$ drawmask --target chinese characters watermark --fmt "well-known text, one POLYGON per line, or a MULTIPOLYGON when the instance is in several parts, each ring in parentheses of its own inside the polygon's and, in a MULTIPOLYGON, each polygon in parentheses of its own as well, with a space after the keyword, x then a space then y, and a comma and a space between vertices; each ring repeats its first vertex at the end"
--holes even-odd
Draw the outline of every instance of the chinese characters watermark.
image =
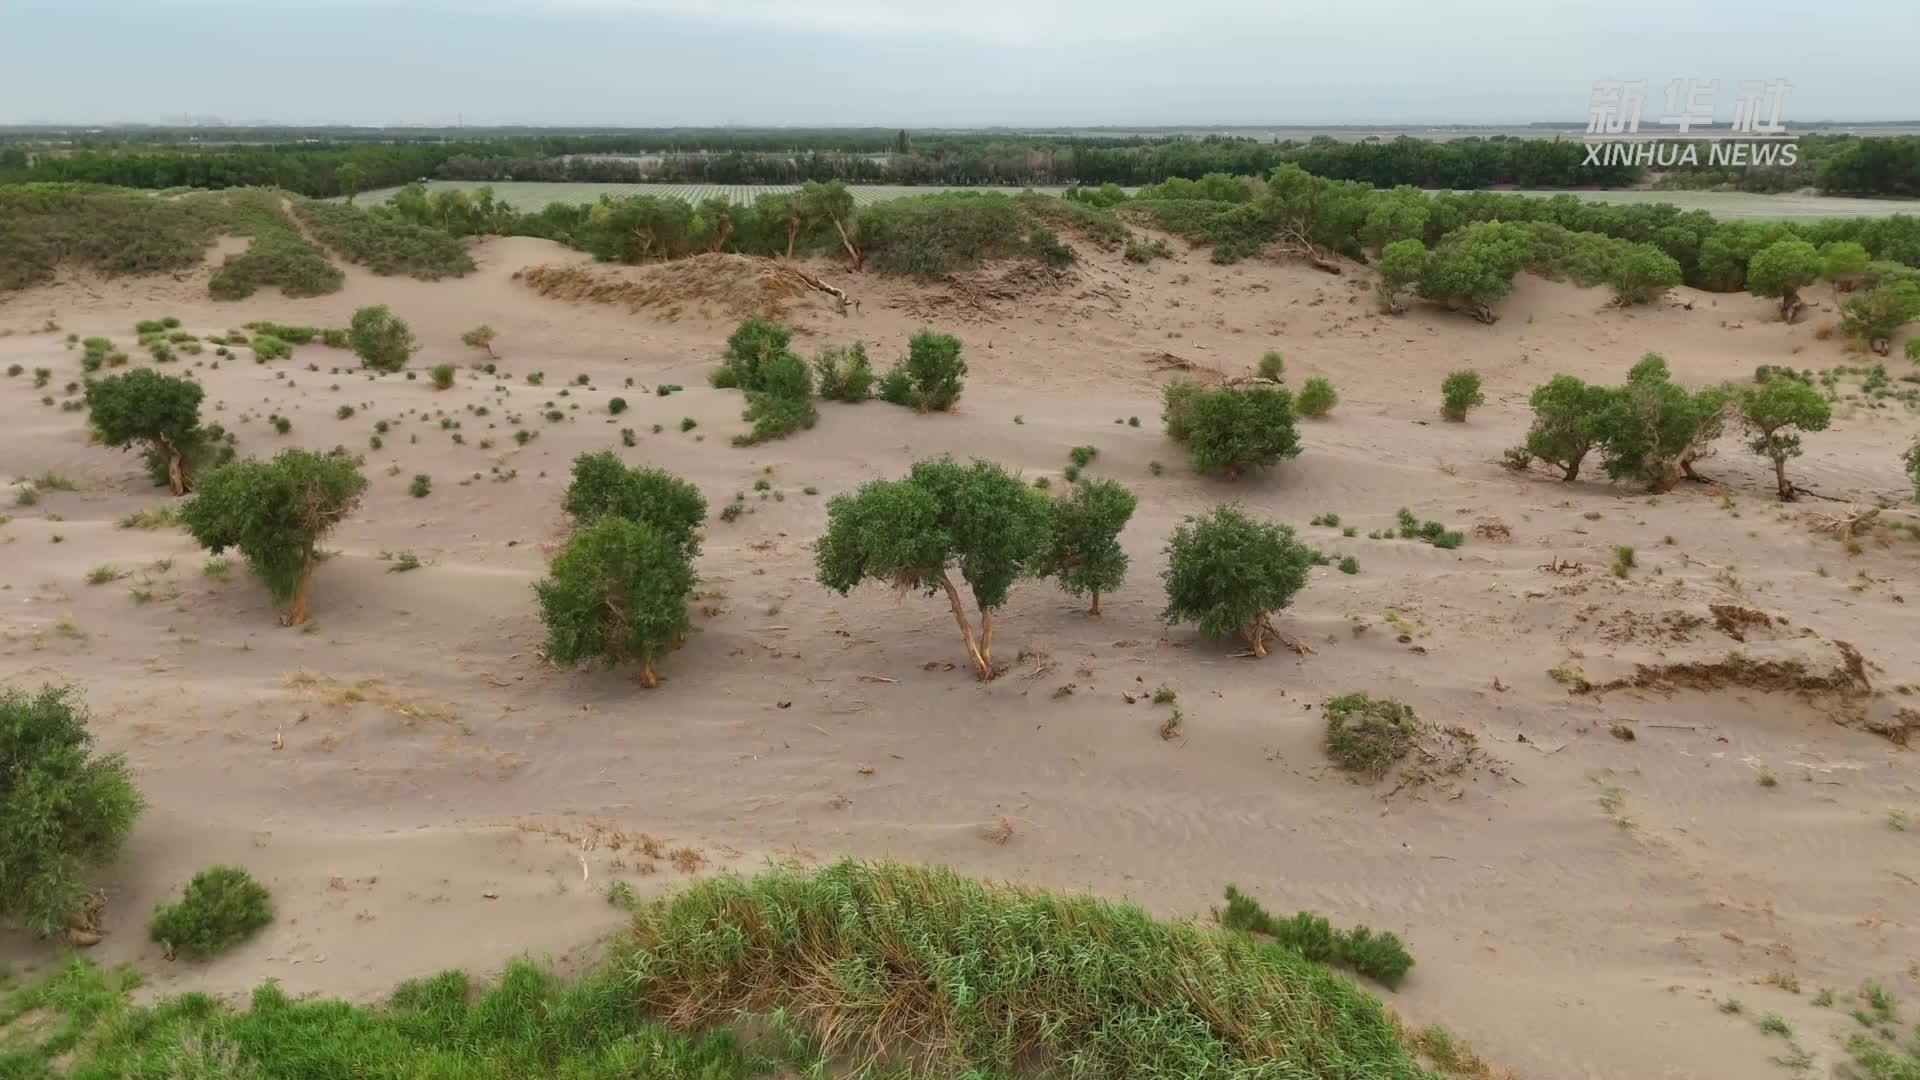
POLYGON ((1672 131, 1642 131, 1648 84, 1645 80, 1602 80, 1593 82, 1587 116, 1587 165, 1629 164, 1666 166, 1699 164, 1698 141, 1708 144, 1708 164, 1717 166, 1794 165, 1798 160, 1797 144, 1780 138, 1788 131, 1781 117, 1792 86, 1786 79, 1740 81, 1730 131, 1714 129, 1715 103, 1721 84, 1718 79, 1675 78, 1664 84, 1664 107, 1657 124, 1672 131))

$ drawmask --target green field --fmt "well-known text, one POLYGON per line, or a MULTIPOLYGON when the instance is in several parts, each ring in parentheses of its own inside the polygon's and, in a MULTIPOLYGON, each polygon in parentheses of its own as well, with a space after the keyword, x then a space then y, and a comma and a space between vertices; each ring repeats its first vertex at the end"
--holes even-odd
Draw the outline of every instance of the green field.
MULTIPOLYGON (((723 198, 735 203, 748 203, 760 195, 797 190, 799 185, 641 184, 624 183, 498 182, 437 181, 425 182, 429 191, 458 190, 491 187, 498 199, 521 211, 537 210, 553 203, 575 205, 596 202, 603 194, 615 196, 648 195, 681 198, 696 202, 708 198, 723 198)), ((956 189, 938 186, 851 185, 856 205, 866 205, 900 197, 956 189)), ((388 188, 362 193, 356 201, 367 203, 383 202, 399 188, 388 188)), ((1022 188, 982 188, 957 189, 1017 193, 1022 188)), ((1058 187, 1034 189, 1055 195, 1064 189, 1058 187)))
POLYGON ((1539 197, 1570 194, 1592 201, 1620 204, 1670 203, 1684 210, 1703 210, 1723 219, 1797 220, 1845 217, 1883 217, 1901 213, 1920 213, 1920 200, 1871 199, 1792 194, 1773 195, 1737 192, 1668 190, 1569 191, 1531 190, 1516 193, 1539 197))

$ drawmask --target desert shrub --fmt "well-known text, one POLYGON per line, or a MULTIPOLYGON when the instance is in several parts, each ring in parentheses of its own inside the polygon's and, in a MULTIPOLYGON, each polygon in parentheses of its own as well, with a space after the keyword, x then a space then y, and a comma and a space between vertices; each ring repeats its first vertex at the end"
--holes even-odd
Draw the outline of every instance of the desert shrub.
POLYGON ((1346 967, 1390 987, 1396 987, 1414 962, 1397 936, 1389 932, 1376 933, 1361 925, 1350 931, 1335 931, 1328 920, 1306 910, 1284 921, 1271 916, 1258 902, 1240 892, 1234 885, 1226 886, 1227 907, 1217 915, 1224 928, 1268 936, 1284 947, 1316 962, 1346 967))
POLYGON ((461 341, 470 348, 482 349, 491 357, 498 357, 492 346, 497 337, 497 332, 489 325, 483 324, 463 332, 461 341))
POLYGON ((1759 385, 1744 388, 1738 396, 1737 407, 1749 437, 1748 447, 1755 452, 1770 459, 1774 467, 1779 497, 1784 500, 1793 498, 1794 489, 1783 470, 1787 459, 1802 454, 1800 433, 1824 430, 1831 420, 1831 406, 1819 390, 1793 379, 1775 378, 1759 385))
POLYGON ((394 372, 403 369, 417 346, 408 324, 393 315, 385 305, 376 305, 355 310, 348 332, 352 350, 361 358, 364 366, 383 372, 394 372))
POLYGON ((729 336, 720 368, 710 374, 710 383, 717 388, 737 388, 750 393, 764 389, 762 373, 765 367, 779 357, 793 355, 790 350, 793 329, 778 322, 754 316, 743 320, 729 336))
POLYGON ((450 388, 453 384, 455 376, 455 367, 449 363, 442 363, 433 366, 430 370, 430 377, 435 389, 442 390, 450 388))
POLYGON ((1841 291, 1851 291, 1866 275, 1872 257, 1864 246, 1854 241, 1830 241, 1819 246, 1820 266, 1820 276, 1831 282, 1841 291))
POLYGON ((1821 273, 1821 261, 1817 249, 1807 241, 1789 238, 1778 240, 1755 253, 1747 264, 1746 289, 1756 296, 1777 298, 1783 320, 1792 323, 1803 306, 1798 294, 1799 290, 1815 282, 1821 273))
POLYGON ((282 620, 285 625, 299 625, 307 619, 311 576, 318 540, 356 508, 368 482, 350 457, 288 449, 266 462, 250 459, 222 466, 203 476, 196 491, 181 510, 180 519, 196 541, 217 555, 230 547, 238 549, 278 603, 290 605, 282 620))
POLYGON ((1610 477, 1636 479, 1656 493, 1670 490, 1685 475, 1692 475, 1692 463, 1707 453, 1712 442, 1723 432, 1730 396, 1724 387, 1711 386, 1691 394, 1670 381, 1664 358, 1650 352, 1631 370, 1626 386, 1608 395, 1607 406, 1594 422, 1605 454, 1603 464, 1610 477))
POLYGON ((1325 743, 1328 754, 1341 769, 1375 778, 1382 776, 1412 749, 1419 726, 1411 707, 1392 699, 1376 699, 1364 694, 1351 694, 1329 699, 1322 708, 1326 717, 1325 743))
POLYGON ((1136 238, 1127 238, 1123 250, 1123 256, 1129 262, 1141 264, 1148 263, 1157 258, 1169 258, 1173 254, 1164 239, 1156 237, 1150 240, 1143 240, 1136 238))
POLYGON ((200 385, 188 379, 163 375, 145 368, 88 383, 85 392, 90 424, 104 445, 124 449, 137 443, 147 455, 166 458, 170 488, 176 496, 191 490, 191 453, 205 443, 205 434, 199 429, 198 408, 204 394, 200 385))
POLYGON ((844 595, 863 580, 872 579, 902 587, 944 592, 959 624, 977 677, 985 682, 997 672, 991 659, 992 611, 1002 606, 1017 579, 1043 571, 1052 517, 1050 500, 991 462, 976 461, 964 466, 946 458, 916 462, 902 480, 865 483, 854 496, 838 496, 829 503, 827 531, 815 545, 817 578, 824 587, 844 595), (948 569, 955 564, 980 613, 982 634, 977 640, 948 569))
POLYGON ((1054 230, 1045 226, 1034 225, 1028 234, 1028 246, 1035 258, 1048 267, 1059 269, 1072 265, 1077 260, 1077 254, 1071 247, 1061 242, 1054 230))
POLYGON ((257 363, 290 356, 294 347, 289 342, 269 334, 259 334, 253 339, 250 345, 257 363))
POLYGON ((571 481, 563 497, 563 508, 582 528, 602 516, 614 515, 645 523, 678 546, 690 560, 700 552, 697 531, 705 518, 707 504, 697 487, 662 470, 648 467, 628 467, 611 450, 579 455, 573 463, 571 481))
POLYGON ((1168 623, 1195 622, 1203 634, 1218 639, 1237 636, 1245 640, 1255 656, 1264 656, 1270 614, 1286 607, 1306 581, 1314 552, 1296 540, 1290 526, 1249 518, 1237 505, 1220 505, 1212 515, 1189 516, 1174 532, 1166 548, 1168 563, 1162 574, 1168 602, 1161 616, 1168 623))
POLYGON ((1429 251, 1417 237, 1392 241, 1382 248, 1378 262, 1379 279, 1376 288, 1382 309, 1388 314, 1400 314, 1405 308, 1403 296, 1406 289, 1420 281, 1426 271, 1429 251))
POLYGON ((1903 350, 1907 360, 1920 364, 1920 336, 1915 336, 1907 339, 1903 350))
POLYGON ((1250 469, 1269 467, 1301 453, 1294 415, 1292 395, 1282 388, 1262 385, 1243 389, 1228 387, 1198 390, 1183 404, 1185 440, 1191 464, 1197 471, 1216 472, 1236 478, 1250 469))
POLYGON ((1004 194, 956 191, 890 200, 859 209, 860 230, 869 264, 879 272, 911 274, 926 279, 941 278, 956 270, 969 268, 987 259, 1030 252, 1028 224, 1017 202, 1004 194))
POLYGON ((628 404, 624 398, 615 396, 608 401, 608 410, 611 415, 619 415, 626 411, 628 404))
POLYGON ((1092 462, 1098 455, 1098 449, 1090 445, 1083 445, 1070 448, 1068 458, 1074 466, 1083 468, 1092 462))
POLYGON ((1339 399, 1338 394, 1329 380, 1323 377, 1312 377, 1305 381, 1295 401, 1296 408, 1300 415, 1315 419, 1325 418, 1337 404, 1339 399))
POLYGON ((1257 370, 1260 376, 1271 381, 1278 382, 1284 379, 1284 357, 1280 352, 1270 350, 1262 354, 1257 370))
POLYGON ((1460 422, 1465 420, 1470 409, 1484 403, 1480 376, 1469 368, 1450 373, 1443 381, 1441 414, 1445 420, 1460 422))
POLYGON ((1176 377, 1163 388, 1163 419, 1168 437, 1177 442, 1185 442, 1190 430, 1190 408, 1196 397, 1207 391, 1203 385, 1193 380, 1176 377))
POLYGON ((1536 388, 1528 400, 1536 416, 1527 434, 1524 449, 1530 456, 1563 470, 1564 480, 1570 482, 1577 479, 1584 458, 1599 443, 1601 419, 1608 405, 1610 389, 1588 385, 1574 376, 1556 375, 1548 383, 1536 388))
POLYGON ((1052 503, 1052 526, 1046 550, 1037 563, 1044 573, 1057 578, 1062 588, 1075 597, 1091 593, 1090 615, 1100 615, 1100 593, 1110 592, 1123 582, 1129 559, 1117 539, 1136 507, 1135 495, 1111 480, 1093 480, 1075 484, 1070 496, 1052 503))
MULTIPOLYGON (((1920 319, 1920 281, 1902 280, 1879 285, 1850 297, 1843 307, 1842 331, 1880 355, 1887 355, 1891 349, 1891 340, 1901 325, 1920 319)), ((1910 359, 1920 356, 1920 348, 1914 345, 1920 338, 1910 338, 1906 346, 1910 359)))
POLYGON ((218 864, 196 873, 187 885, 181 901, 158 906, 148 928, 151 939, 166 946, 171 953, 203 957, 224 951, 242 942, 273 920, 270 891, 243 869, 218 864))
POLYGON ((890 403, 909 406, 920 412, 951 411, 961 395, 967 367, 961 356, 961 344, 956 337, 923 329, 910 337, 908 353, 881 379, 879 396, 890 403))
POLYGON ((409 487, 410 494, 416 498, 426 498, 432 491, 432 477, 427 474, 416 474, 413 478, 409 487))
POLYGON ((825 346, 814 356, 813 367, 817 394, 821 399, 857 403, 867 401, 873 396, 875 377, 863 343, 856 342, 849 346, 825 346))
POLYGON ((21 921, 31 931, 46 937, 56 933, 87 906, 86 875, 114 859, 144 804, 134 785, 122 754, 95 755, 86 712, 73 689, 49 687, 32 696, 18 689, 0 689, 0 917, 21 921))
POLYGON ((784 436, 798 430, 809 429, 817 422, 817 410, 813 402, 811 373, 803 360, 790 353, 782 353, 760 369, 761 390, 748 392, 748 406, 742 417, 754 425, 748 433, 734 437, 735 445, 749 445, 784 436))
POLYGON ((1683 273, 1680 264, 1668 254, 1652 244, 1616 242, 1618 246, 1607 261, 1605 273, 1607 282, 1614 292, 1616 302, 1623 306, 1648 303, 1658 299, 1672 288, 1682 283, 1683 273))
POLYGON ((278 194, 264 188, 221 192, 205 201, 209 207, 217 205, 221 231, 233 232, 252 237, 246 250, 226 257, 208 279, 209 296, 219 301, 245 299, 262 287, 278 287, 286 297, 295 298, 323 295, 339 291, 345 277, 320 248, 306 238, 281 209, 278 194))
POLYGON ((686 605, 696 583, 686 543, 647 522, 617 514, 602 514, 576 532, 554 558, 547 578, 535 586, 548 636, 546 654, 557 663, 570 664, 597 657, 611 665, 631 661, 640 664, 640 682, 648 688, 657 684, 653 665, 690 627, 686 605))
POLYGON ((1408 508, 1402 507, 1397 512, 1399 536, 1404 539, 1420 539, 1438 548, 1450 550, 1459 547, 1464 541, 1464 533, 1447 530, 1443 523, 1431 520, 1422 522, 1408 508))
POLYGON ((364 208, 344 203, 297 199, 292 202, 294 213, 320 242, 350 262, 364 266, 378 275, 403 274, 423 281, 460 276, 472 271, 475 265, 459 239, 447 231, 411 221, 385 208, 364 208))
POLYGON ((1496 321, 1492 306, 1511 292, 1514 276, 1534 258, 1534 236, 1522 225, 1497 221, 1471 224, 1447 235, 1427 259, 1417 288, 1422 297, 1467 310, 1484 324, 1496 321))

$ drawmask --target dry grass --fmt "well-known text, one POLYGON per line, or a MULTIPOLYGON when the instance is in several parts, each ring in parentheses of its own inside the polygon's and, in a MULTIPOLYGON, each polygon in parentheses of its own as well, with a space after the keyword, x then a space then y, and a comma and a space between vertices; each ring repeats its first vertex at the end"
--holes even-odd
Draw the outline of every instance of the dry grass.
POLYGON ((763 264, 747 255, 705 254, 669 263, 624 269, 574 265, 539 265, 518 270, 513 277, 544 296, 564 300, 625 306, 631 313, 649 309, 672 321, 689 308, 730 319, 752 315, 780 318, 806 289, 789 276, 769 272, 763 264))

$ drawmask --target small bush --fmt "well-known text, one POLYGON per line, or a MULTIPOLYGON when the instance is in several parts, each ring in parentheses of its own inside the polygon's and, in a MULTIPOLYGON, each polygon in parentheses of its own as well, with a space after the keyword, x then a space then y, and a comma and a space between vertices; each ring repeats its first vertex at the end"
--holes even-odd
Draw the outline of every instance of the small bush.
POLYGON ((1070 449, 1069 458, 1074 465, 1083 468, 1098 456, 1097 448, 1090 446, 1075 446, 1070 449))
POLYGON ((625 399, 621 397, 612 397, 608 403, 608 410, 611 415, 619 415, 627 409, 628 405, 625 399))
POLYGON ((469 347, 484 350, 491 356, 496 355, 491 347, 497 336, 496 332, 491 326, 483 324, 466 331, 462 334, 462 342, 469 347))
POLYGON ((920 412, 950 411, 961 395, 967 367, 961 356, 961 343, 954 336, 923 330, 910 339, 908 352, 879 383, 879 397, 891 403, 911 407, 920 412))
POLYGON ((455 366, 449 363, 440 363, 430 368, 430 377, 436 390, 444 390, 450 388, 453 384, 455 376, 455 366))
POLYGON ((1330 381, 1322 377, 1315 377, 1306 379, 1294 403, 1300 415, 1311 418, 1318 419, 1326 417, 1338 402, 1338 395, 1330 381))
POLYGON ((1282 380, 1284 375, 1284 359, 1281 353, 1277 351, 1268 351, 1262 355, 1258 366, 1258 370, 1261 377, 1277 382, 1282 380))
POLYGON ((1381 777, 1412 749, 1419 728, 1413 711, 1403 703, 1390 699, 1376 699, 1364 694, 1349 694, 1325 702, 1327 752, 1341 769, 1376 778, 1381 777))
POLYGON ((549 577, 535 586, 548 634, 547 653, 556 663, 569 664, 598 657, 611 664, 630 660, 639 662, 641 684, 650 688, 657 682, 653 666, 689 628, 687 604, 694 587, 694 575, 685 546, 654 526, 616 514, 605 514, 576 532, 552 562, 549 577))
POLYGON ((1480 376, 1472 370, 1463 369, 1455 371, 1446 376, 1442 384, 1442 398, 1441 414, 1447 421, 1464 422, 1470 409, 1484 403, 1480 376))
POLYGON ((1175 530, 1167 545, 1168 565, 1162 574, 1168 602, 1161 616, 1168 623, 1195 621, 1202 633, 1215 638, 1242 637, 1256 656, 1264 656, 1269 614, 1286 607, 1305 583, 1313 552, 1296 541, 1288 526, 1252 520, 1235 505, 1222 505, 1209 516, 1189 517, 1175 530))
POLYGON ((1623 578, 1628 577, 1631 570, 1637 565, 1634 546, 1626 545, 1619 545, 1614 548, 1615 556, 1611 571, 1618 577, 1623 578))
POLYGON ((71 688, 48 688, 33 696, 16 689, 0 689, 0 917, 22 920, 27 929, 44 936, 59 932, 69 918, 85 907, 88 872, 106 865, 117 855, 144 803, 133 784, 123 755, 95 755, 86 712, 71 688))
POLYGON ((1231 884, 1226 889, 1227 909, 1218 913, 1219 921, 1227 929, 1260 934, 1273 938, 1278 944, 1316 962, 1341 965, 1391 987, 1397 986, 1414 962, 1397 936, 1389 932, 1376 933, 1361 925, 1350 931, 1334 931, 1328 920, 1305 910, 1286 920, 1277 919, 1231 884))
POLYGON ((873 395, 876 378, 863 343, 856 342, 848 346, 827 346, 816 354, 813 365, 817 395, 822 399, 856 403, 868 401, 873 395))
POLYGON ((213 955, 242 942, 273 920, 270 892, 241 868, 217 865, 199 872, 191 879, 180 902, 158 906, 148 928, 151 939, 168 947, 174 953, 201 957, 213 955))
POLYGON ((1168 386, 1168 435, 1186 443, 1191 464, 1198 471, 1220 473, 1232 479, 1253 468, 1269 467, 1301 453, 1290 392, 1271 386, 1205 388, 1189 384, 1178 389, 1168 386))
POLYGON ((385 305, 378 305, 357 309, 350 322, 348 333, 351 348, 361 359, 365 367, 384 372, 395 372, 403 369, 416 348, 415 340, 407 324, 393 315, 385 305))
POLYGON ((1338 569, 1343 573, 1353 575, 1359 573, 1359 565, 1356 558, 1352 556, 1346 556, 1341 559, 1337 565, 1338 569))
POLYGON ((413 478, 409 490, 412 496, 416 498, 423 498, 430 494, 432 485, 432 480, 429 474, 416 474, 413 478))
POLYGON ((262 363, 271 360, 290 356, 293 351, 293 345, 285 340, 269 335, 262 334, 255 337, 251 344, 256 361, 262 363))
POLYGON ((348 404, 342 404, 336 410, 336 415, 337 419, 344 420, 349 419, 355 414, 355 410, 353 406, 348 404))

